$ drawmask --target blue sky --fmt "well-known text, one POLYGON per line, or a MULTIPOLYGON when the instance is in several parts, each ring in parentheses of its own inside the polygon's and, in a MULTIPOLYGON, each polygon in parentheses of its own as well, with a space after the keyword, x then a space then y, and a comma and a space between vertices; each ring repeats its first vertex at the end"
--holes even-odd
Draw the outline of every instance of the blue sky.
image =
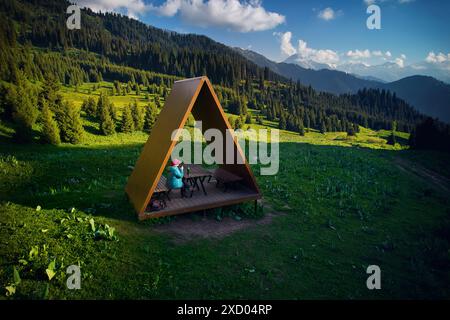
POLYGON ((127 14, 153 26, 185 33, 203 34, 227 45, 248 48, 263 54, 272 60, 279 61, 286 59, 290 54, 298 53, 306 58, 326 63, 339 64, 349 61, 356 61, 371 64, 378 64, 388 61, 396 61, 405 65, 422 61, 428 57, 429 60, 450 61, 450 1, 426 0, 375 0, 321 1, 230 0, 74 0, 96 10, 116 11, 127 14), (365 11, 372 2, 381 8, 381 30, 369 30, 366 26, 366 21, 369 15, 365 11))

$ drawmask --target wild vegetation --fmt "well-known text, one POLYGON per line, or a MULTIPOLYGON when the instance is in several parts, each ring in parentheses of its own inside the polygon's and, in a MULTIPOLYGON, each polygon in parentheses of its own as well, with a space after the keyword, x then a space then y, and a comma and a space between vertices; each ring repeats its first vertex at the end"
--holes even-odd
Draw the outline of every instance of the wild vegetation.
MULTIPOLYGON (((449 243, 448 234, 450 205, 447 194, 428 181, 401 169, 396 163, 397 159, 408 160, 412 152, 388 145, 389 131, 376 132, 362 128, 359 134, 308 132, 303 136, 282 130, 280 173, 275 177, 256 176, 266 203, 264 214, 273 216, 271 224, 258 225, 259 218, 246 217, 241 211, 209 212, 203 222, 202 215, 192 214, 187 218, 200 223, 216 223, 218 229, 230 219, 254 219, 254 226, 228 235, 224 238, 191 238, 181 242, 174 242, 174 235, 158 232, 153 222, 139 223, 122 190, 147 136, 142 132, 117 133, 108 137, 87 131, 83 145, 19 145, 12 143, 8 128, 2 127, 0 195, 4 200, 0 207, 0 282, 5 294, 12 298, 315 298, 448 298, 449 243), (376 292, 365 289, 366 267, 371 264, 380 265, 383 271, 383 290, 376 292), (81 290, 68 290, 65 286, 67 265, 80 265, 82 274, 81 290), (114 228, 111 239, 96 236, 97 226, 107 235, 114 228), (50 279, 46 269, 52 270, 56 275, 50 279), (15 281, 15 272, 22 281, 15 281)), ((98 128, 98 124, 82 117, 84 126, 98 128)), ((407 141, 408 135, 398 133, 397 141, 407 141)), ((264 120, 264 127, 275 125, 264 120)), ((253 166, 254 172, 259 173, 258 166, 253 166)))
MULTIPOLYGON (((450 176, 447 166, 449 155, 440 151, 409 150, 408 141, 419 148, 428 129, 412 129, 426 119, 396 96, 386 91, 362 90, 358 94, 338 96, 319 92, 257 67, 227 48, 204 37, 170 33, 115 14, 98 14, 84 10, 88 27, 75 34, 57 26, 64 22, 66 3, 62 1, 43 1, 7 0, 0 3, 0 61, 0 124, 0 288, 8 299, 103 298, 348 298, 444 298, 449 296, 450 207, 447 182, 450 176), (213 223, 219 228, 230 221, 252 221, 254 225, 218 239, 213 237, 178 239, 176 235, 160 232, 156 224, 168 221, 139 223, 124 193, 126 180, 176 79, 204 73, 211 77, 233 128, 281 128, 280 171, 277 176, 256 176, 264 197, 263 209, 255 215, 245 206, 209 211, 204 219, 201 214, 190 214, 187 218, 200 223, 213 223), (383 290, 374 292, 366 289, 366 267, 371 264, 381 265, 383 290), (82 278, 81 290, 68 290, 65 283, 67 265, 81 266, 82 278)), ((442 138, 448 127, 434 121, 442 138)))

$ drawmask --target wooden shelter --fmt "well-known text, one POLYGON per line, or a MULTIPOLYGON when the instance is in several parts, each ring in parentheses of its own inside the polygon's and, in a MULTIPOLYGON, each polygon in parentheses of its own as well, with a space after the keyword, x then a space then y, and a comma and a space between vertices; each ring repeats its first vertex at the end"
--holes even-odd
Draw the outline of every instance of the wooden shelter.
POLYGON ((224 138, 223 154, 226 160, 225 137, 233 132, 210 82, 207 77, 199 77, 175 82, 171 92, 166 101, 129 179, 125 191, 138 215, 140 220, 221 207, 259 199, 261 195, 253 174, 243 152, 234 136, 232 138, 234 142, 234 162, 220 165, 220 170, 242 178, 239 188, 224 192, 211 183, 207 184, 208 195, 198 194, 191 198, 177 198, 167 201, 167 207, 160 211, 152 213, 146 211, 154 193, 157 188, 165 168, 178 139, 172 139, 173 130, 183 129, 190 112, 196 120, 202 121, 202 133, 211 128, 220 129, 224 138))

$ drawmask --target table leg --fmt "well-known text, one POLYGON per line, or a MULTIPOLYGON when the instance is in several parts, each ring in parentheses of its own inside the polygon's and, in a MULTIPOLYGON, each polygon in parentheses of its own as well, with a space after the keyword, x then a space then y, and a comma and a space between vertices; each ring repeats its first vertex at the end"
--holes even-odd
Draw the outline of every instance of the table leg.
POLYGON ((204 180, 206 179, 206 175, 205 177, 201 177, 199 178, 202 189, 205 196, 207 195, 207 193, 204 186, 204 180))

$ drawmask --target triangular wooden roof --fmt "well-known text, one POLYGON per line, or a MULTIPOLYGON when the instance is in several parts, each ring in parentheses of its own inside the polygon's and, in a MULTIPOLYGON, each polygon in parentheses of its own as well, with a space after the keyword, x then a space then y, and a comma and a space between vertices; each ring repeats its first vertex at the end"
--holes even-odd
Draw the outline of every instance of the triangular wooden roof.
MULTIPOLYGON (((226 129, 232 129, 209 80, 207 77, 199 77, 175 82, 171 92, 168 96, 148 139, 129 179, 125 190, 129 198, 140 218, 142 217, 170 157, 173 149, 177 143, 177 139, 172 141, 171 137, 174 130, 183 128, 190 113, 198 120, 202 121, 202 133, 211 128, 219 129, 224 136, 231 133, 226 129)), ((244 154, 235 138, 235 157, 241 159, 233 164, 223 164, 221 167, 243 178, 245 186, 260 194, 256 181, 244 154)), ((226 150, 224 146, 224 159, 226 159, 226 150)))

